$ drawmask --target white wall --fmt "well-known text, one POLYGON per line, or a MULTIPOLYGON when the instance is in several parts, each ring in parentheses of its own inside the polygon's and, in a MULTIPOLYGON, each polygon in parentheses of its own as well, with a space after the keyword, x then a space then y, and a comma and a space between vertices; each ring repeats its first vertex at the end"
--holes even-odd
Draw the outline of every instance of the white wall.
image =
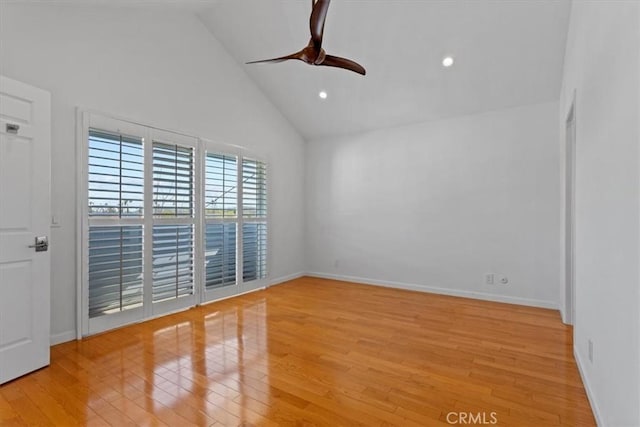
MULTIPOLYGON (((575 1, 572 8, 559 113, 560 120, 564 122, 576 90, 576 316, 574 330, 575 351, 592 404, 600 424, 606 426, 640 426, 640 282, 639 271, 640 249, 640 129, 640 2, 589 2, 575 1), (593 340, 593 363, 588 357, 588 340, 593 340)), ((560 145, 564 148, 564 138, 561 134, 560 145)))
POLYGON ((558 149, 557 103, 546 103, 471 116, 431 122, 332 139, 309 142, 307 150, 307 254, 310 271, 321 276, 349 278, 353 280, 549 307, 558 307, 560 276, 560 171, 558 149), (509 285, 485 285, 484 273, 504 274, 509 278, 509 285))
POLYGON ((303 232, 304 217, 303 196, 304 144, 300 136, 262 94, 195 16, 179 10, 167 11, 151 8, 140 9, 109 7, 19 5, 2 2, 0 14, 0 73, 7 76, 50 91, 52 95, 52 207, 60 222, 60 227, 51 229, 52 271, 52 340, 57 341, 74 338, 76 325, 75 146, 75 107, 81 106, 166 128, 247 147, 268 158, 271 164, 272 277, 277 278, 304 271, 303 232))

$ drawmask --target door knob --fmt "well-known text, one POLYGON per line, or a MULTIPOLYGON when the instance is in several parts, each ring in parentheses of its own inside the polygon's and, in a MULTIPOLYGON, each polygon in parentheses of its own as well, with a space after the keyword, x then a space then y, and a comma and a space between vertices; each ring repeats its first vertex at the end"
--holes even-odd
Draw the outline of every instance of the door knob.
POLYGON ((31 248, 35 248, 36 253, 37 252, 41 252, 49 250, 48 249, 48 240, 47 236, 42 236, 38 237, 35 237, 35 243, 34 245, 30 245, 27 247, 31 248))

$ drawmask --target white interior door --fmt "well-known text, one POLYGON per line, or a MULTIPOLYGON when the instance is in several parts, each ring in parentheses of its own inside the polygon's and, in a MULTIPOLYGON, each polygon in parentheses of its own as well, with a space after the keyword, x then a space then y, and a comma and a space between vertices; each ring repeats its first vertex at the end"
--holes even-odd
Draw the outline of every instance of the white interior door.
POLYGON ((50 212, 50 93, 0 75, 0 384, 8 381, 49 364, 50 331, 50 256, 44 245, 36 245, 36 239, 48 239, 50 212))

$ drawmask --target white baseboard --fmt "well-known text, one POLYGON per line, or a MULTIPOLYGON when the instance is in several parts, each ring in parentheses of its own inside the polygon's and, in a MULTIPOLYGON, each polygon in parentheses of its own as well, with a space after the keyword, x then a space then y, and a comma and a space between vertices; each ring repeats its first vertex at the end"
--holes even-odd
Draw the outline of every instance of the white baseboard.
POLYGON ((506 303, 552 309, 558 310, 559 308, 557 303, 550 301, 532 299, 491 294, 486 293, 429 286, 414 284, 358 277, 332 274, 315 272, 308 272, 307 276, 359 283, 408 290, 439 294, 453 296, 470 298, 489 301, 506 303))
POLYGON ((564 324, 570 324, 564 309, 563 304, 560 304, 559 309, 561 317, 561 319, 564 324))
POLYGON ((295 273, 273 279, 271 279, 269 284, 268 287, 274 286, 282 283, 302 277, 308 274, 304 272, 298 272, 296 273, 295 273))
POLYGON ((50 335, 50 344, 51 346, 55 345, 74 340, 78 337, 76 337, 76 332, 73 330, 69 331, 67 331, 62 333, 54 334, 50 335))
POLYGON ((605 426, 605 423, 603 421, 594 396, 592 390, 591 386, 585 373, 584 365, 578 351, 574 344, 573 352, 581 379, 585 388, 588 399, 596 422, 598 426, 605 426))

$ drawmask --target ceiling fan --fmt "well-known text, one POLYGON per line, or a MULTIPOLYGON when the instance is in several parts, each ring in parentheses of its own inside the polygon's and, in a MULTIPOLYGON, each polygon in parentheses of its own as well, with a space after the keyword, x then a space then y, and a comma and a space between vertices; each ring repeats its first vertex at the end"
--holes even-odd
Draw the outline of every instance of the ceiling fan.
POLYGON ((327 66, 341 68, 365 75, 366 71, 360 64, 348 59, 326 54, 322 46, 324 26, 330 0, 312 0, 312 12, 310 18, 310 26, 311 38, 307 46, 303 49, 295 53, 286 56, 270 59, 247 62, 247 64, 275 62, 280 62, 291 59, 300 60, 310 65, 323 66, 327 66))

